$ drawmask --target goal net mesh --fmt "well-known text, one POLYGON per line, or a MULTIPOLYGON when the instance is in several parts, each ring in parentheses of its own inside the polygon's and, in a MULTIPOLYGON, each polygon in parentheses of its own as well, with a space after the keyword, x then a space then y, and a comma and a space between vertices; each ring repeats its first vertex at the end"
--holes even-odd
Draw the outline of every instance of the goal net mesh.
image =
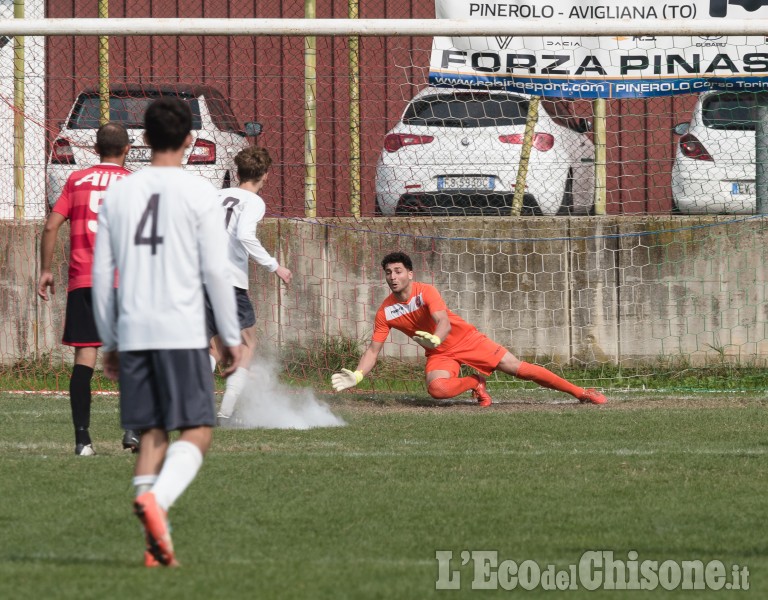
MULTIPOLYGON (((329 376, 341 367, 354 368, 372 333, 376 309, 389 292, 379 261, 395 249, 413 257, 415 279, 436 285, 450 309, 522 359, 544 365, 582 386, 605 388, 743 389, 761 385, 768 351, 766 281, 766 223, 755 211, 755 131, 760 93, 721 93, 706 103, 699 94, 605 101, 605 214, 595 216, 595 105, 591 97, 542 98, 536 107, 531 96, 502 90, 433 88, 430 81, 432 37, 176 36, 111 36, 108 41, 109 117, 135 122, 149 99, 175 93, 195 104, 200 162, 186 167, 209 178, 217 188, 237 184, 231 154, 252 143, 266 147, 275 161, 262 193, 268 212, 257 232, 266 249, 295 274, 289 288, 260 266, 252 265, 250 293, 258 312, 259 355, 280 358, 285 379, 330 390, 329 376), (262 123, 259 137, 243 136, 246 122, 262 123), (521 180, 521 154, 531 154, 521 180), (533 117, 536 121, 526 145, 525 128, 533 117)), ((98 36, 28 36, 24 41, 24 103, 20 107, 14 73, 15 38, 0 38, 0 202, 3 253, 0 257, 0 363, 8 378, 24 386, 66 388, 73 352, 60 344, 66 299, 68 229, 60 231, 54 265, 57 294, 47 303, 36 296, 42 223, 69 173, 97 162, 92 135, 100 117, 98 36), (23 133, 23 164, 19 164, 19 116, 23 133)), ((220 3, 138 2, 110 7, 112 17, 303 17, 303 6, 264 7, 234 0, 220 3)), ((402 334, 393 331, 364 389, 424 394, 422 349, 402 334)), ((425 1, 379 3, 363 0, 360 18, 433 18, 435 5, 425 1)), ((96 17, 67 5, 27 3, 30 10, 53 17, 96 17)), ((317 17, 347 17, 347 6, 318 0, 317 17)), ((496 377, 495 389, 522 385, 512 378, 496 377)), ((131 157, 130 169, 147 162, 139 147, 131 157)), ((655 42, 638 38, 638 48, 655 42)))

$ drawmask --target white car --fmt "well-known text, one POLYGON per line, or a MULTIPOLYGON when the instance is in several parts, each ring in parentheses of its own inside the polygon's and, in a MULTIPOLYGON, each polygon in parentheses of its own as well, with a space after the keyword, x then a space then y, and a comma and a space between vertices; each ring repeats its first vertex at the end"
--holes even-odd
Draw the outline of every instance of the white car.
MULTIPOLYGON (((506 92, 426 88, 408 103, 400 121, 386 135, 376 171, 377 213, 383 215, 408 215, 421 214, 439 216, 492 215, 509 215, 514 194, 529 102, 528 96, 506 92)), ((589 214, 594 204, 594 146, 587 133, 591 126, 589 120, 573 116, 567 102, 559 100, 541 100, 526 181, 523 214, 589 214)))
MULTIPOLYGON (((143 119, 145 110, 151 102, 160 97, 176 96, 188 102, 193 114, 193 144, 185 151, 184 168, 207 178, 217 187, 229 187, 237 175, 233 157, 240 151, 249 146, 248 136, 258 135, 262 129, 260 124, 250 121, 243 130, 233 116, 233 111, 222 94, 210 86, 194 85, 114 86, 110 91, 110 121, 122 123, 127 129, 132 146, 125 165, 129 170, 136 170, 147 165, 150 159, 150 150, 143 142, 143 119)), ((47 169, 48 201, 53 207, 71 172, 99 163, 99 157, 93 150, 100 121, 100 98, 98 89, 87 89, 79 94, 67 118, 53 143, 47 169)))
POLYGON ((756 95, 752 92, 716 92, 703 93, 698 99, 690 123, 679 124, 673 129, 680 137, 672 170, 672 192, 675 212, 688 214, 754 214, 756 205, 755 186, 756 171, 755 145, 756 95))
POLYGON ((738 5, 750 12, 754 12, 761 7, 768 5, 767 0, 710 0, 709 5, 709 14, 711 17, 720 18, 726 17, 728 10, 728 5, 738 5))

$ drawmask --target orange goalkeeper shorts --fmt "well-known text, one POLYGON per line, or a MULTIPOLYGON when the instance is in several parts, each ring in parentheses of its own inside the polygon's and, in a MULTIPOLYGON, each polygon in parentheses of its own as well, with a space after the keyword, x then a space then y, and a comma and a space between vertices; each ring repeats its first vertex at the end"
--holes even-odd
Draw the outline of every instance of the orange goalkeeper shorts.
POLYGON ((496 368, 508 350, 478 331, 475 331, 462 338, 458 343, 449 348, 438 347, 436 351, 431 352, 427 357, 426 372, 441 370, 448 371, 453 377, 458 376, 462 364, 470 367, 485 375, 490 375, 496 368))

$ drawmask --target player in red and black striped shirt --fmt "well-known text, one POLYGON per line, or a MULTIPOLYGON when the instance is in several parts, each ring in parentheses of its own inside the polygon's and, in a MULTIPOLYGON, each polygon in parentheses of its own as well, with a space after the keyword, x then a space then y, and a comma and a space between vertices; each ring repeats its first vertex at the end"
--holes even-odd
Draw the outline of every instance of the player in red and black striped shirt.
MULTIPOLYGON (((109 184, 131 173, 123 167, 130 145, 126 129, 118 123, 107 123, 98 129, 95 150, 100 155, 100 164, 72 173, 46 221, 41 241, 41 272, 38 284, 38 295, 48 301, 48 289, 55 294, 55 284, 51 266, 58 230, 65 221, 70 220, 70 251, 67 304, 62 344, 75 347, 74 366, 70 380, 70 398, 76 441, 76 454, 82 456, 95 454, 89 433, 91 398, 91 380, 96 362, 98 349, 101 344, 94 320, 91 296, 93 260, 98 212, 104 192, 109 184)), ((123 440, 124 447, 137 448, 139 436, 127 431, 123 440)))

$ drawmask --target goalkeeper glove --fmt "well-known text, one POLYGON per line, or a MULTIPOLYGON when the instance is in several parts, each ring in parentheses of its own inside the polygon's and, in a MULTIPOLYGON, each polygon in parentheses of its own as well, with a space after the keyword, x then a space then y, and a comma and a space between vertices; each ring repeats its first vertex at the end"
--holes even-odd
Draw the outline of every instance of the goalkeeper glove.
POLYGON ((361 371, 352 371, 348 369, 342 368, 341 372, 333 374, 331 379, 334 390, 338 392, 355 386, 363 380, 364 376, 361 371))
POLYGON ((416 331, 413 340, 419 344, 423 347, 427 349, 433 349, 437 347, 441 344, 442 340, 437 336, 428 332, 422 331, 416 331))

